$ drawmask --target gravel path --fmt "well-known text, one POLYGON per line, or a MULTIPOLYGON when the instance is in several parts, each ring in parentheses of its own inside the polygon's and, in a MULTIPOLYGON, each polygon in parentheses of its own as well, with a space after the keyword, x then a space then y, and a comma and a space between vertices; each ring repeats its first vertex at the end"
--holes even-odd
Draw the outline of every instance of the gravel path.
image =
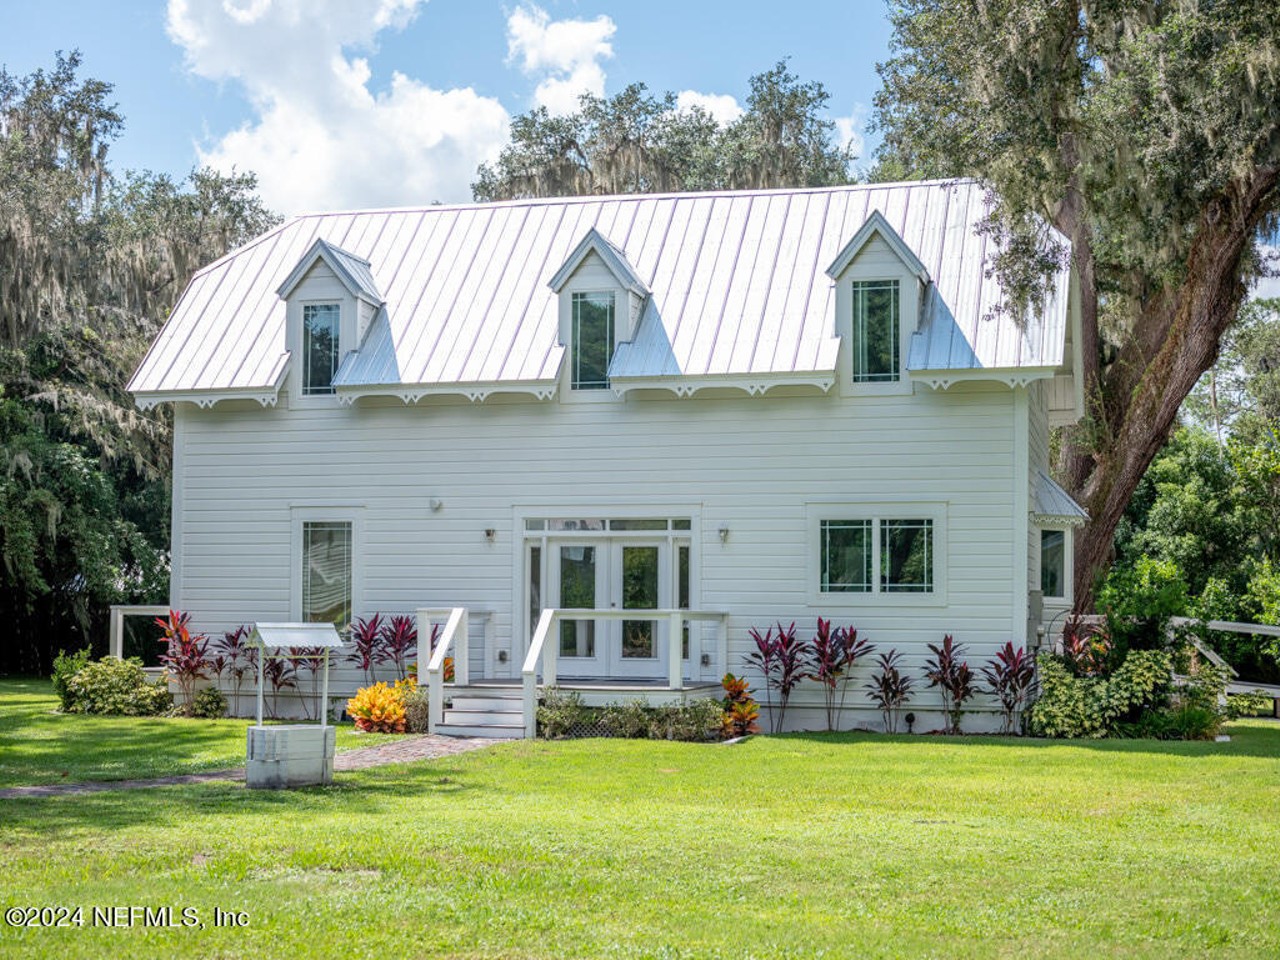
MULTIPOLYGON (((428 760, 465 753, 501 742, 493 739, 447 737, 432 735, 416 735, 395 742, 343 751, 335 754, 334 772, 361 770, 390 764, 428 760)), ((244 767, 232 769, 138 780, 92 781, 0 789, 0 799, 35 798, 94 793, 103 791, 137 789, 218 781, 242 781, 245 776, 244 767)))

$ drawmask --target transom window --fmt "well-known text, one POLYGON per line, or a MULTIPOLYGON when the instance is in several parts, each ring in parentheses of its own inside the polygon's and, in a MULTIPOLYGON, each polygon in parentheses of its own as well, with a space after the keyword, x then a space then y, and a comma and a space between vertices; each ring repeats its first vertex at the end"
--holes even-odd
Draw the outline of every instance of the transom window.
POLYGON ((819 592, 823 594, 842 593, 909 593, 930 594, 935 591, 935 531, 933 518, 859 517, 847 519, 822 519, 819 523, 819 592))
POLYGON ((614 347, 615 299, 613 292, 572 293, 571 385, 574 390, 606 389, 610 386, 607 373, 614 347))
POLYGON ((339 363, 339 338, 340 308, 338 304, 306 304, 303 308, 302 337, 303 378, 302 391, 303 395, 331 395, 335 393, 333 382, 339 363))
POLYGON ((340 630, 346 630, 352 618, 352 522, 308 521, 302 523, 302 620, 306 622, 331 622, 340 630))
POLYGON ((879 280, 875 281, 855 281, 852 286, 853 316, 853 382, 893 382, 899 380, 900 352, 899 325, 899 284, 897 280, 879 280))

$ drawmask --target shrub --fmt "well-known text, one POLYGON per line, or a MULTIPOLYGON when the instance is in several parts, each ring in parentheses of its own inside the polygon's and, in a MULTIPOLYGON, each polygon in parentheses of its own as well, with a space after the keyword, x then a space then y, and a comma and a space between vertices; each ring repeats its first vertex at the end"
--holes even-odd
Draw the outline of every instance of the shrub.
POLYGON ((1093 626, 1077 616, 1072 616, 1065 622, 1062 637, 1063 657, 1076 676, 1098 676, 1106 672, 1112 648, 1110 633, 1105 625, 1093 626))
POLYGON ((1259 691, 1241 694, 1232 694, 1227 697, 1226 714, 1227 719, 1236 719, 1244 717, 1267 716, 1271 715, 1274 709, 1274 701, 1272 697, 1259 691))
POLYGON ((399 692, 383 681, 360 689, 347 703, 347 711, 353 718, 357 729, 365 732, 402 733, 406 732, 406 711, 399 692))
POLYGON ((1040 695, 1029 714, 1031 731, 1038 736, 1070 738, 1100 738, 1117 731, 1116 723, 1135 720, 1142 710, 1161 705, 1161 700, 1166 697, 1172 680, 1170 655, 1163 651, 1131 651, 1110 678, 1074 676, 1060 659, 1043 652, 1038 658, 1037 667, 1040 679, 1040 695))
POLYGON ((838 716, 837 705, 843 710, 844 697, 855 662, 875 648, 865 640, 858 640, 857 629, 839 627, 833 629, 832 622, 818 617, 816 634, 809 644, 811 672, 808 676, 822 685, 828 731, 835 731, 838 716))
POLYGON ((1116 657, 1123 659, 1129 650, 1161 649, 1165 645, 1164 629, 1169 617, 1184 614, 1188 607, 1187 584, 1176 562, 1144 555, 1137 558, 1133 566, 1115 566, 1097 592, 1097 607, 1106 617, 1116 657))
POLYGON ((429 726, 429 697, 427 688, 418 684, 415 679, 410 678, 395 685, 405 710, 406 731, 410 733, 427 733, 429 726))
POLYGON ((227 715, 228 700, 219 688, 210 686, 202 689, 195 694, 192 705, 191 716, 208 719, 220 719, 227 715))
POLYGON ((881 710, 884 720, 884 725, 886 733, 896 733, 901 709, 909 698, 914 682, 910 677, 903 674, 900 669, 900 654, 895 650, 891 650, 877 658, 878 669, 866 686, 873 700, 881 710))
POLYGON ((241 690, 245 677, 254 674, 256 666, 255 651, 249 646, 250 626, 242 625, 231 631, 225 631, 221 639, 213 641, 218 676, 228 675, 232 682, 232 700, 238 710, 241 690))
POLYGON ((651 738, 690 742, 702 742, 716 738, 722 726, 723 709, 719 701, 709 698, 701 698, 681 704, 666 704, 653 710, 649 734, 651 738))
POLYGON ((564 693, 555 687, 549 687, 545 691, 537 712, 537 724, 542 736, 549 739, 563 737, 569 734, 573 728, 586 722, 588 718, 587 708, 583 705, 581 695, 576 692, 564 693))
POLYGON ((68 681, 90 662, 91 652, 89 648, 85 648, 69 655, 64 651, 60 651, 53 663, 53 672, 51 678, 54 690, 60 701, 60 710, 64 712, 71 712, 73 708, 73 699, 68 688, 68 681))
POLYGON ((394 615, 384 624, 381 631, 381 638, 386 659, 395 666, 399 680, 405 679, 407 672, 407 661, 410 653, 416 650, 418 636, 415 616, 410 615, 394 615))
POLYGON ((1034 679, 1034 664, 1022 647, 1015 648, 1011 642, 1007 642, 994 658, 984 665, 981 672, 986 682, 988 690, 1000 703, 1002 711, 1002 732, 1006 734, 1012 733, 1016 715, 1023 707, 1030 693, 1034 679))
POLYGON ((777 710, 773 710, 773 700, 770 705, 771 731, 776 734, 782 730, 785 722, 785 713, 791 693, 805 676, 810 654, 809 643, 798 638, 794 621, 786 628, 780 622, 776 625, 777 633, 771 626, 763 636, 754 627, 748 631, 757 648, 746 657, 746 662, 760 670, 765 679, 766 687, 776 693, 777 710))
POLYGON ((173 699, 163 681, 151 682, 144 673, 141 660, 137 658, 123 659, 107 657, 99 661, 88 663, 67 680, 67 689, 72 701, 71 712, 89 714, 108 714, 132 716, 155 716, 166 712, 173 706, 173 699))
POLYGON ((194 706, 194 689, 197 681, 208 678, 213 671, 213 664, 207 653, 208 640, 204 635, 192 634, 189 629, 190 614, 171 609, 167 618, 156 618, 155 623, 165 632, 161 642, 166 645, 166 652, 159 658, 169 676, 175 680, 181 692, 180 710, 190 716, 194 706))
POLYGON ((351 624, 351 639, 354 649, 347 657, 348 661, 357 664, 364 672, 370 685, 374 682, 374 671, 377 664, 383 661, 382 629, 383 625, 381 615, 376 613, 370 619, 358 618, 351 624))
POLYGON ((622 738, 648 738, 653 724, 652 712, 645 700, 640 697, 624 703, 610 703, 601 711, 600 722, 606 736, 622 738))
POLYGON ((964 702, 974 695, 974 675, 967 662, 961 659, 964 649, 963 645, 954 644, 952 635, 947 634, 941 647, 927 644, 933 656, 925 665, 925 674, 931 687, 938 686, 941 692, 946 725, 945 733, 959 734, 964 702))
POLYGON ((722 680, 725 696, 721 702, 722 710, 722 728, 721 735, 725 740, 758 733, 759 706, 753 698, 746 679, 726 673, 722 680))

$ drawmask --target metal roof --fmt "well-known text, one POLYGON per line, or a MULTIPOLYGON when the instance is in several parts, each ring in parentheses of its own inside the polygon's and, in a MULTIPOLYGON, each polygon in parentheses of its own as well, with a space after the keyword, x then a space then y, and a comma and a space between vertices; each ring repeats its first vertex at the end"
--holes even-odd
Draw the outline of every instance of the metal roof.
POLYGON ((254 625, 249 642, 268 648, 340 647, 345 644, 332 623, 288 622, 261 622, 254 625))
POLYGON ((1081 525, 1088 521, 1090 515, 1066 491, 1042 470, 1037 470, 1033 482, 1031 513, 1034 521, 1043 524, 1064 524, 1074 526, 1081 525))
POLYGON ((839 343, 834 334, 834 284, 824 271, 877 212, 934 280, 907 359, 911 371, 1049 368, 1062 364, 1066 325, 1067 267, 1056 276, 1041 310, 1025 324, 992 312, 1001 299, 999 279, 988 275, 990 238, 976 230, 990 203, 981 185, 967 181, 934 181, 798 190, 571 198, 298 216, 195 274, 129 386, 143 403, 195 391, 248 393, 275 390, 285 349, 285 305, 276 292, 318 242, 336 259, 384 303, 355 355, 346 357, 338 378, 340 388, 407 386, 466 393, 477 383, 546 394, 553 390, 564 349, 559 343, 557 298, 549 282, 594 232, 650 293, 634 342, 620 346, 609 372, 615 377, 789 377, 834 371, 839 343))

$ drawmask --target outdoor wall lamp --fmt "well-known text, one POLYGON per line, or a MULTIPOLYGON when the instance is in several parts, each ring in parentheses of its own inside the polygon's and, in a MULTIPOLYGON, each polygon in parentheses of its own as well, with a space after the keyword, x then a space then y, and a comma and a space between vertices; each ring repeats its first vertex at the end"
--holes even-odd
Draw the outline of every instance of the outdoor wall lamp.
POLYGON ((485 528, 484 534, 486 541, 490 543, 494 542, 496 538, 496 528, 485 528))
POLYGON ((720 542, 723 544, 727 543, 730 531, 727 526, 721 526, 718 531, 720 542))

